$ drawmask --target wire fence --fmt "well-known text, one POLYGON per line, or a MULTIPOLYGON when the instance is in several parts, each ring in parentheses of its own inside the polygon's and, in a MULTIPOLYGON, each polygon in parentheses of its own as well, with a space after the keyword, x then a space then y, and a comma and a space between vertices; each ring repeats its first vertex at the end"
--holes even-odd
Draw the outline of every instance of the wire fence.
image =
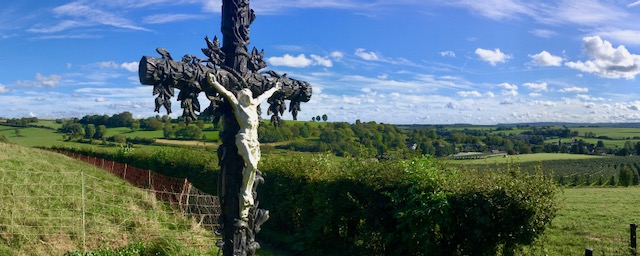
POLYGON ((206 193, 195 187, 185 177, 184 179, 166 176, 152 171, 138 168, 125 164, 90 156, 59 150, 51 150, 88 163, 105 170, 125 180, 139 188, 147 190, 153 193, 157 199, 162 201, 180 210, 186 216, 194 219, 203 227, 213 231, 218 225, 218 219, 221 211, 218 197, 206 193))

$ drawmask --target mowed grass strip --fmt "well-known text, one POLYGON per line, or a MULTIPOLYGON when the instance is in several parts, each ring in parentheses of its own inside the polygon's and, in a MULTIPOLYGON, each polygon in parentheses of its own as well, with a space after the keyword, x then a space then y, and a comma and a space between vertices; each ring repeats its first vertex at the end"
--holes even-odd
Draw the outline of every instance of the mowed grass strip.
POLYGON ((161 239, 178 242, 180 249, 167 255, 211 255, 217 253, 214 244, 217 239, 212 233, 199 227, 195 221, 185 218, 178 211, 159 201, 148 191, 131 186, 125 181, 105 171, 62 155, 12 144, 0 143, 0 255, 59 255, 72 251, 83 251, 85 244, 88 251, 101 248, 120 248, 137 241, 147 242, 161 239))
POLYGON ((592 248, 595 255, 629 255, 628 247, 630 243, 629 224, 638 224, 640 220, 640 187, 618 188, 581 188, 565 189, 561 197, 561 208, 549 229, 546 230, 542 238, 524 251, 522 255, 584 255, 585 248, 592 248))

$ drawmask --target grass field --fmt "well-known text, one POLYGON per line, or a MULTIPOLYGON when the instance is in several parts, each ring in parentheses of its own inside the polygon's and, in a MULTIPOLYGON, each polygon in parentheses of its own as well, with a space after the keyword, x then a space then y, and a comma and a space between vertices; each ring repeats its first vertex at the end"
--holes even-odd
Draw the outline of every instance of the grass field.
POLYGON ((629 224, 638 224, 640 220, 640 187, 628 187, 626 188, 581 188, 565 189, 561 196, 561 208, 549 229, 545 231, 544 236, 532 246, 527 248, 521 255, 584 255, 585 248, 593 248, 595 255, 628 255, 629 233, 629 224))
POLYGON ((613 139, 624 139, 636 137, 640 137, 640 128, 630 128, 608 127, 581 127, 579 128, 571 128, 571 130, 578 131, 580 136, 584 136, 586 132, 593 132, 597 138, 597 136, 605 136, 609 137, 613 139))
POLYGON ((454 164, 490 164, 513 163, 534 162, 538 162, 550 160, 569 160, 588 159, 601 158, 601 156, 585 155, 572 154, 554 153, 538 153, 536 154, 510 155, 506 157, 495 157, 482 159, 460 160, 450 160, 447 162, 454 164))
POLYGON ((82 251, 85 246, 87 251, 103 248, 116 248, 125 246, 136 241, 141 241, 145 244, 169 244, 164 255, 213 255, 218 251, 213 245, 216 239, 211 232, 200 228, 195 221, 187 219, 163 203, 156 200, 154 195, 144 190, 133 187, 124 181, 104 171, 76 160, 58 154, 11 144, 0 143, 0 255, 58 255, 72 251, 82 251))

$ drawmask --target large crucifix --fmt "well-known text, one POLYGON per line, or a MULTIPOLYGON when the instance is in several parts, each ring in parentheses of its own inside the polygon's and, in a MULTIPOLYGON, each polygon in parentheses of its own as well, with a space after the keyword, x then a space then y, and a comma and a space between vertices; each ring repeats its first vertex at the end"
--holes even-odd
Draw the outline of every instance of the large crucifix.
POLYGON ((139 71, 140 83, 154 86, 152 94, 157 95, 156 102, 156 112, 163 106, 171 114, 171 104, 170 99, 174 94, 174 88, 179 89, 178 99, 183 109, 183 115, 188 122, 197 118, 199 114, 212 115, 216 123, 222 118, 223 126, 220 136, 222 143, 217 152, 221 169, 219 174, 218 191, 222 210, 219 233, 223 236, 218 246, 222 247, 223 255, 254 255, 259 245, 255 240, 255 235, 260 231, 260 227, 269 217, 268 211, 258 207, 256 188, 258 184, 264 181, 257 167, 260 157, 260 150, 257 133, 260 111, 259 104, 266 99, 270 105, 268 111, 274 124, 281 122, 280 116, 286 109, 285 100, 290 100, 289 110, 295 119, 300 108, 300 103, 309 101, 312 93, 311 86, 306 82, 289 78, 272 71, 260 71, 267 66, 263 59, 264 51, 259 52, 255 47, 249 54, 249 27, 255 18, 254 12, 249 6, 249 0, 222 0, 222 25, 223 43, 221 48, 217 36, 213 41, 206 37, 207 48, 202 49, 205 59, 186 54, 181 61, 175 61, 164 47, 156 49, 162 58, 143 56, 140 62, 139 71), (202 110, 197 96, 203 91, 210 103, 206 109, 202 110))

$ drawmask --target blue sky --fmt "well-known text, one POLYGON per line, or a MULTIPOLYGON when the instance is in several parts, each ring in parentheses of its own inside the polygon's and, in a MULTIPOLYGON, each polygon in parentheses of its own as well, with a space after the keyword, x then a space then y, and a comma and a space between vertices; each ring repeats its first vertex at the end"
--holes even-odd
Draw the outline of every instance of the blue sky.
MULTIPOLYGON (((258 16, 251 28, 251 47, 265 50, 268 68, 311 83, 314 90, 313 100, 303 105, 299 118, 307 121, 317 115, 327 114, 330 120, 353 122, 357 120, 401 124, 438 124, 461 123, 484 124, 555 121, 574 122, 640 122, 640 114, 640 41, 640 0, 602 0, 528 1, 508 0, 263 0, 250 3, 258 16)), ((19 0, 0 2, 0 117, 36 116, 40 118, 79 117, 89 114, 112 114, 130 110, 136 117, 153 116, 154 100, 151 87, 140 85, 137 76, 138 61, 143 55, 156 56, 155 47, 165 47, 174 57, 186 54, 201 55, 200 48, 205 47, 204 36, 220 36, 220 0, 120 0, 62 1, 19 0)), ((181 113, 178 103, 173 103, 174 118, 181 113)))

